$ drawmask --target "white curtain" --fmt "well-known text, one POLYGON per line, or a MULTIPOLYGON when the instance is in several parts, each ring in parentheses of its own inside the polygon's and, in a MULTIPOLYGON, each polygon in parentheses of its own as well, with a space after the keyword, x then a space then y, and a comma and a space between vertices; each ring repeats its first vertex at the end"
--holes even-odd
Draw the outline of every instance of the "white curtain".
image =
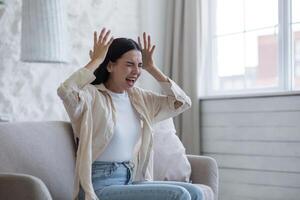
POLYGON ((201 64, 203 61, 202 56, 203 52, 201 47, 203 38, 201 34, 202 25, 201 20, 201 0, 169 0, 167 7, 167 23, 165 41, 165 58, 163 72, 180 85, 183 89, 190 97, 192 101, 192 108, 182 114, 174 119, 178 135, 186 149, 187 154, 200 154, 200 133, 199 102, 199 92, 202 90, 199 87, 199 81, 203 80, 202 75, 203 73, 201 64))

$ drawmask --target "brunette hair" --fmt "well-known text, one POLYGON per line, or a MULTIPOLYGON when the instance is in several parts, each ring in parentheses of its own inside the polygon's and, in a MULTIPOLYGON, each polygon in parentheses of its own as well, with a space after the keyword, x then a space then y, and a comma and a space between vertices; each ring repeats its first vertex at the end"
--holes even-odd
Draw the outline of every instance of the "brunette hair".
POLYGON ((115 39, 114 39, 108 50, 108 51, 104 60, 100 65, 94 72, 94 74, 96 78, 91 84, 95 85, 98 84, 104 83, 108 80, 109 76, 109 73, 107 69, 107 66, 110 61, 112 62, 116 62, 123 54, 131 50, 137 50, 141 52, 141 49, 139 45, 134 40, 126 38, 117 38, 115 39))

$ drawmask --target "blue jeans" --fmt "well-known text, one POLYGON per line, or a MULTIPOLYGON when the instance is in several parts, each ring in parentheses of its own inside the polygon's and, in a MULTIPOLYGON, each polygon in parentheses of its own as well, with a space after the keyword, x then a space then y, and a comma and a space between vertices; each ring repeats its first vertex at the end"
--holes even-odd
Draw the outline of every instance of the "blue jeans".
MULTIPOLYGON (((95 161, 92 166, 92 181, 94 189, 96 194, 100 200, 202 200, 203 196, 202 192, 200 188, 190 183, 183 182, 167 181, 152 181, 132 182, 132 173, 133 167, 131 163, 127 162, 105 162, 95 161)), ((84 192, 80 186, 79 200, 84 200, 84 192)))

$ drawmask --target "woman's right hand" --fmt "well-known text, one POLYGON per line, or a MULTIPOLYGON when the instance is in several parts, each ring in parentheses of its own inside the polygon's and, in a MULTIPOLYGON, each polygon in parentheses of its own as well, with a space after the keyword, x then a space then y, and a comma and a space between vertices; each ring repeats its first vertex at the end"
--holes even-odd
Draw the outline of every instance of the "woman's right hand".
POLYGON ((97 33, 95 30, 94 35, 94 43, 93 50, 90 50, 89 54, 92 61, 93 60, 97 60, 103 62, 107 53, 109 47, 113 40, 113 36, 112 38, 111 36, 109 40, 110 33, 111 31, 104 28, 103 28, 100 33, 99 38, 97 37, 97 33))
POLYGON ((91 61, 85 67, 92 70, 92 71, 96 70, 99 66, 104 60, 107 53, 109 47, 113 41, 113 37, 111 36, 110 38, 110 30, 106 30, 106 28, 102 28, 102 29, 98 38, 97 33, 95 30, 94 35, 94 41, 93 50, 90 50, 89 54, 90 56, 91 61))

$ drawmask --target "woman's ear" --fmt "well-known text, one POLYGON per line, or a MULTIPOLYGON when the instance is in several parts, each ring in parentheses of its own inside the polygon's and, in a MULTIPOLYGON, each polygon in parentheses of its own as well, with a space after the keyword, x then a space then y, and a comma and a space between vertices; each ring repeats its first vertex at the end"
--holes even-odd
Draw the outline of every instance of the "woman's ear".
POLYGON ((107 70, 108 72, 112 72, 113 70, 113 64, 110 60, 107 66, 107 70))

